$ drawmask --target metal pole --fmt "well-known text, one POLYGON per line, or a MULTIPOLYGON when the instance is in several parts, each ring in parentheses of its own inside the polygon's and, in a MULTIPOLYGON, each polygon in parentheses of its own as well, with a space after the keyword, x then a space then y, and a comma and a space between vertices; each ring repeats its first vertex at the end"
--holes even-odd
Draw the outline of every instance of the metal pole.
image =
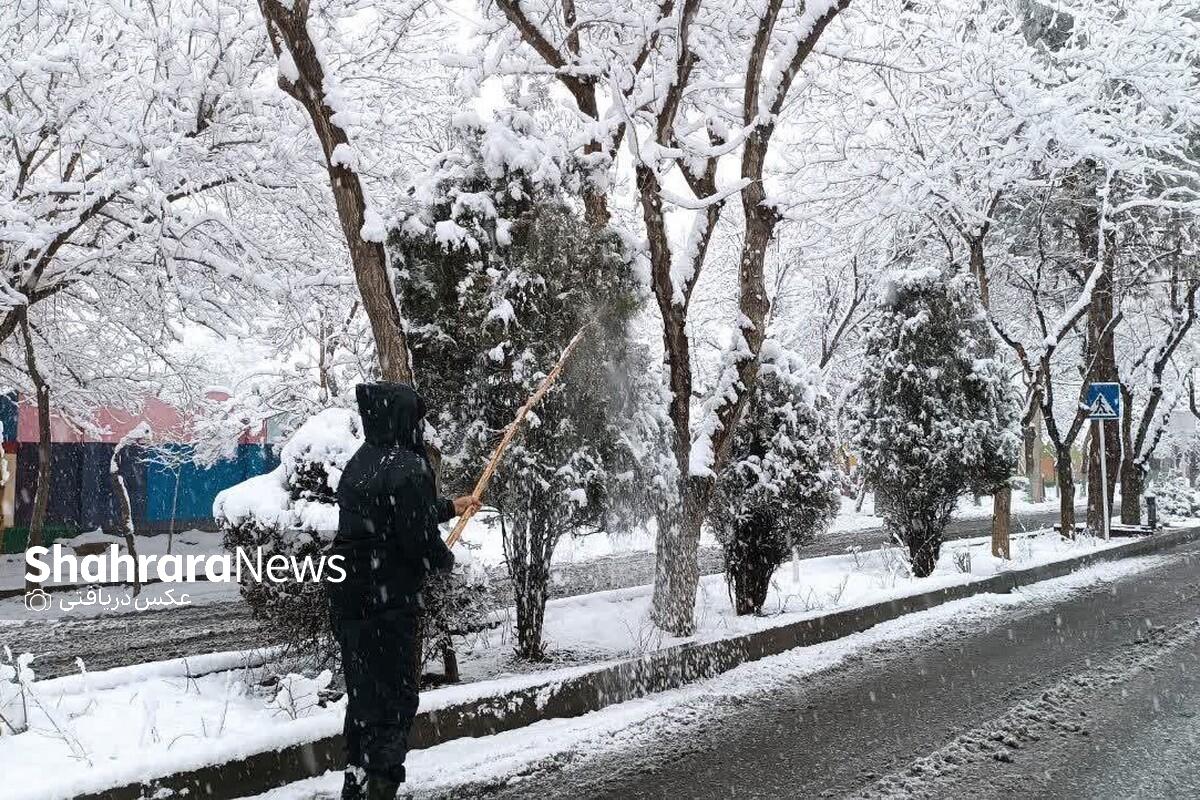
POLYGON ((1105 420, 1099 418, 1097 422, 1099 429, 1099 440, 1101 479, 1102 518, 1103 536, 1106 540, 1110 538, 1110 518, 1108 498, 1105 432, 1105 420))

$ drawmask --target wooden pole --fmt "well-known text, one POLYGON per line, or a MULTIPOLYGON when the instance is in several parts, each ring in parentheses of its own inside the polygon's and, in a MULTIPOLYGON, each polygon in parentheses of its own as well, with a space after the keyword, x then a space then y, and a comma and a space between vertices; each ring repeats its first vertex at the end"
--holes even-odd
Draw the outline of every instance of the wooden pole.
MULTIPOLYGON (((565 348, 557 362, 535 391, 518 411, 515 418, 506 428, 502 437, 493 452, 471 495, 477 501, 481 502, 483 495, 495 472, 504 453, 529 413, 548 391, 560 375, 569 357, 583 338, 586 331, 593 323, 589 322, 582 326, 565 348)), ((453 547, 461 537, 466 525, 475 512, 470 510, 461 516, 446 540, 447 547, 453 547)))

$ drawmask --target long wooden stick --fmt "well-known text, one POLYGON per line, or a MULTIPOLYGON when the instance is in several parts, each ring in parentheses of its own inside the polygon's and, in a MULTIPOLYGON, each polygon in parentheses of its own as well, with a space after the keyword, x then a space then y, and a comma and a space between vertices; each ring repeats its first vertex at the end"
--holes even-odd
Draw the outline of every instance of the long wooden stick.
MULTIPOLYGON (((565 348, 556 364, 543 380, 536 390, 519 410, 514 419, 506 428, 504 434, 494 450, 471 494, 474 499, 481 502, 483 495, 495 472, 504 453, 529 413, 548 391, 560 375, 567 361, 589 327, 595 323, 589 322, 582 326, 565 348)), ((446 540, 447 547, 453 547, 461 537, 466 525, 476 511, 470 510, 461 516, 446 540)))

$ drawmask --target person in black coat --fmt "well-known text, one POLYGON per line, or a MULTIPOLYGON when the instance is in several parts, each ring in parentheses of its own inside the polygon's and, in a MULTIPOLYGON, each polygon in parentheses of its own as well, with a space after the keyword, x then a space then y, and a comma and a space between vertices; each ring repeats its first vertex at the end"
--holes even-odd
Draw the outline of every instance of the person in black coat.
POLYGON ((332 627, 341 649, 348 699, 344 730, 347 753, 343 800, 392 800, 404 779, 408 732, 417 711, 421 664, 419 627, 422 610, 421 589, 427 573, 450 570, 455 559, 441 538, 438 525, 472 508, 477 502, 470 496, 451 501, 437 496, 433 471, 425 451, 423 432, 424 402, 410 386, 392 383, 360 384, 355 390, 366 441, 346 464, 338 485, 339 525, 330 555, 342 555, 346 578, 342 583, 328 584, 332 627))

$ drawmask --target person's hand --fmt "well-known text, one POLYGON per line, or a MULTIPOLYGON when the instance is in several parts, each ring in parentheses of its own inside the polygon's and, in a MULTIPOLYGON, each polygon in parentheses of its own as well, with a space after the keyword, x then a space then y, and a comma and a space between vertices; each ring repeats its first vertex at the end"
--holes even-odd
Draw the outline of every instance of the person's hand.
POLYGON ((456 516, 462 516, 468 513, 473 513, 479 509, 481 502, 472 495, 466 495, 453 499, 453 505, 456 516))

